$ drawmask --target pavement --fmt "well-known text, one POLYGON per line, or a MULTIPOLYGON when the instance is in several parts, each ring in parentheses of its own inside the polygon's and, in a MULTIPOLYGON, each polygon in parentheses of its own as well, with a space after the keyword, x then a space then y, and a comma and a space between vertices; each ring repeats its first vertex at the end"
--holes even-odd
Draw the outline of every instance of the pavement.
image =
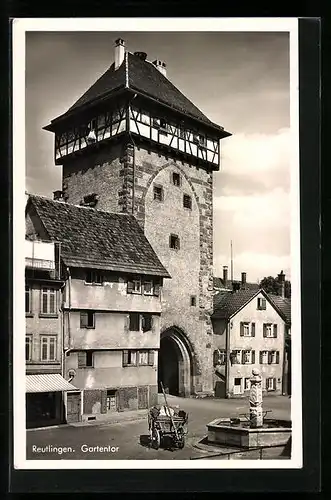
MULTIPOLYGON (((206 425, 217 417, 222 418, 235 417, 248 411, 248 401, 244 399, 232 399, 226 400, 207 398, 202 399, 188 398, 181 398, 169 395, 167 397, 169 405, 178 405, 189 414, 188 430, 185 446, 182 450, 152 449, 148 447, 148 435, 147 410, 140 410, 113 414, 105 420, 101 421, 84 422, 44 428, 27 430, 27 460, 172 460, 179 460, 206 458, 209 454, 202 446, 199 450, 196 446, 206 436, 207 430, 206 425)), ((271 410, 267 417, 290 420, 290 409, 291 401, 288 397, 280 396, 267 396, 264 401, 264 410, 271 410)), ((158 402, 163 403, 163 398, 160 394, 158 402)))

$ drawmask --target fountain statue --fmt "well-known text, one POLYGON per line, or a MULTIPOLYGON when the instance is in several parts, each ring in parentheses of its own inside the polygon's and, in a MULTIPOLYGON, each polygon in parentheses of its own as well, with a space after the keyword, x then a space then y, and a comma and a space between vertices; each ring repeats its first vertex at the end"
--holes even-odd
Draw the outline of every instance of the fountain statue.
POLYGON ((252 376, 250 379, 250 393, 249 397, 250 413, 250 426, 253 428, 258 428, 263 426, 263 420, 262 397, 262 378, 260 373, 258 369, 252 369, 252 376))

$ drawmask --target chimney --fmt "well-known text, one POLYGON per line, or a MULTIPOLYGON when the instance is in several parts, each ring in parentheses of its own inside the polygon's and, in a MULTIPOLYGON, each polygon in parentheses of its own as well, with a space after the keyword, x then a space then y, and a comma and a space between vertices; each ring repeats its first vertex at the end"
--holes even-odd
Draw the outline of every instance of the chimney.
POLYGON ((159 71, 161 73, 166 77, 167 75, 166 69, 166 65, 163 61, 159 60, 154 60, 152 64, 156 65, 155 66, 159 71))
POLYGON ((241 275, 241 284, 242 288, 245 288, 246 286, 246 272, 242 272, 241 275))
POLYGON ((281 297, 285 298, 285 275, 282 270, 278 275, 278 282, 280 286, 280 293, 281 297))
POLYGON ((223 280, 224 288, 227 288, 228 284, 228 266, 223 266, 223 280))
POLYGON ((119 38, 115 42, 115 70, 117 70, 120 66, 124 60, 125 50, 125 41, 119 38))
POLYGON ((53 192, 53 200, 58 201, 62 201, 62 202, 66 201, 64 199, 64 195, 63 191, 59 190, 57 190, 53 192))
POLYGON ((134 55, 138 57, 142 60, 145 61, 147 57, 147 53, 138 51, 139 52, 134 52, 134 55))

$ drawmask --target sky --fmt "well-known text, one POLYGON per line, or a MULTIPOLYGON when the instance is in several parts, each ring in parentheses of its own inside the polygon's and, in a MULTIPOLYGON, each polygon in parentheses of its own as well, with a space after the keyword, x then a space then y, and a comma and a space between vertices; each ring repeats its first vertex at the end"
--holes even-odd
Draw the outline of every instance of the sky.
POLYGON ((173 33, 113 32, 29 32, 26 36, 26 190, 31 193, 52 197, 52 191, 61 188, 62 167, 54 165, 54 134, 41 129, 65 111, 107 70, 114 60, 114 40, 123 38, 129 51, 145 51, 150 61, 161 58, 167 65, 167 77, 204 113, 214 122, 224 127, 232 136, 221 141, 221 170, 214 174, 214 274, 221 277, 224 264, 230 266, 230 242, 233 241, 234 279, 240 279, 241 272, 247 272, 247 281, 256 282, 266 276, 275 276, 283 269, 287 278, 291 278, 290 253, 290 109, 289 38, 288 33, 264 32, 199 32, 173 33))

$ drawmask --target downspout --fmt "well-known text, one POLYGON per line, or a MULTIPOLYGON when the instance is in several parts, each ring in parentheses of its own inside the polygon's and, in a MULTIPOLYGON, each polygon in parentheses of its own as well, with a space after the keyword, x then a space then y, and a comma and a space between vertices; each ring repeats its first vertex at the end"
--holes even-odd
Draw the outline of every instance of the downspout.
MULTIPOLYGON (((64 351, 64 358, 71 349, 71 341, 70 320, 71 300, 71 278, 70 269, 68 266, 66 270, 67 271, 68 279, 68 302, 67 313, 68 323, 67 327, 68 331, 68 346, 64 351)), ((65 329, 65 325, 64 323, 63 334, 63 344, 64 346, 65 329)))
POLYGON ((230 320, 228 320, 226 326, 226 356, 225 377, 225 396, 228 400, 229 396, 229 386, 230 360, 230 320))

